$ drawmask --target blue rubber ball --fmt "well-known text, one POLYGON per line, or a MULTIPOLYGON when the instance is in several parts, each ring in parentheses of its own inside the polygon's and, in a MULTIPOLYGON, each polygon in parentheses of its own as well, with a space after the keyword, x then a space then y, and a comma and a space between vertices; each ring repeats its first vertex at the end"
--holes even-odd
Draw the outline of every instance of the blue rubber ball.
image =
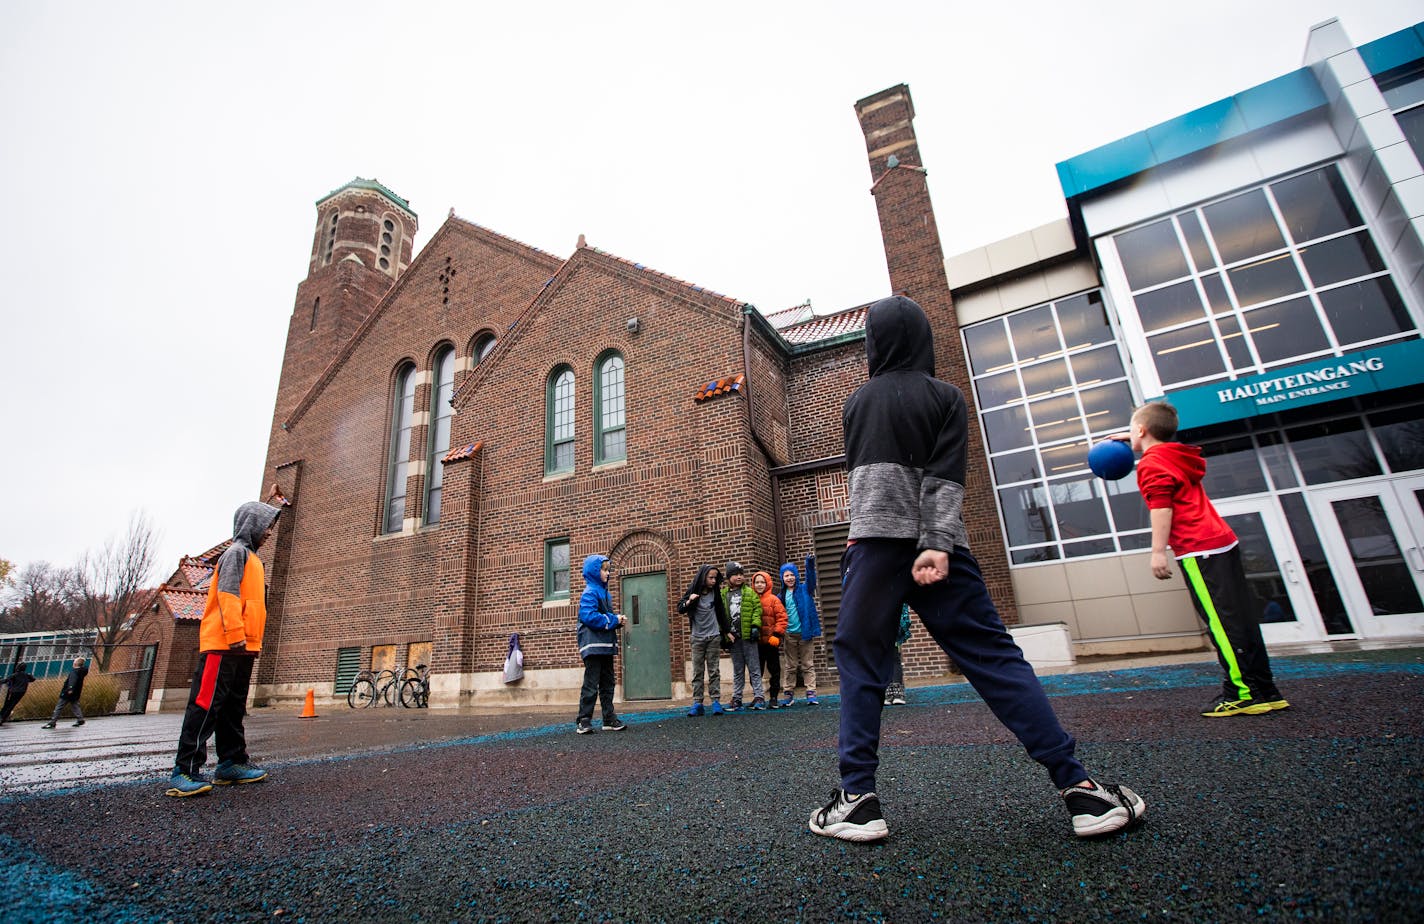
POLYGON ((1093 446, 1088 455, 1088 464, 1093 473, 1102 479, 1117 480, 1122 478, 1134 470, 1134 453, 1128 443, 1116 440, 1104 440, 1093 446))

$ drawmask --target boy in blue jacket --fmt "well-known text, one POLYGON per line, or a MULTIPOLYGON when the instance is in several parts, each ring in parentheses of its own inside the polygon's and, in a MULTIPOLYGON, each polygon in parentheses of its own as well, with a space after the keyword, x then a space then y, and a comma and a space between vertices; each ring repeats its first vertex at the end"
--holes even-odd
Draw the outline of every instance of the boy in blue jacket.
POLYGON ((789 706, 793 703, 798 669, 804 679, 805 700, 808 705, 817 705, 815 656, 816 640, 822 632, 814 595, 816 576, 814 556, 807 556, 806 561, 806 580, 802 583, 796 564, 789 562, 781 566, 780 577, 783 584, 782 599, 788 615, 787 637, 784 643, 783 662, 786 666, 786 686, 780 706, 789 706))
POLYGON ((850 538, 842 563, 843 592, 834 648, 840 679, 839 753, 841 778, 828 803, 811 814, 809 825, 813 833, 850 841, 876 841, 889 835, 875 789, 883 700, 892 672, 901 605, 909 603, 937 643, 952 657, 991 710, 1046 770, 1068 809, 1077 836, 1105 835, 1128 826, 1145 813, 1145 802, 1128 788, 1095 782, 1075 756, 1075 740, 1062 728, 1031 666, 1002 624, 971 552, 962 513, 969 411, 958 388, 935 378, 931 326, 921 307, 899 295, 876 302, 868 311, 865 342, 869 380, 846 400, 842 417, 849 486, 850 538))
POLYGON ((579 606, 578 647, 585 669, 576 728, 578 735, 593 732, 592 717, 595 699, 602 700, 602 731, 622 731, 626 726, 617 717, 614 706, 615 675, 614 660, 618 647, 618 631, 626 622, 626 617, 613 612, 607 585, 612 565, 606 556, 597 554, 586 557, 582 570, 585 583, 579 606))

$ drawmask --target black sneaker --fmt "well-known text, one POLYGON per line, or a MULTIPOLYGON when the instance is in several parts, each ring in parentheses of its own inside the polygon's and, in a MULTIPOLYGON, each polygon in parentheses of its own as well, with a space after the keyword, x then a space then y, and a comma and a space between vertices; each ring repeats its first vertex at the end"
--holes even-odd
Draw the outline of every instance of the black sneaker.
POLYGON ((847 841, 864 842, 885 839, 888 835, 888 828, 882 814, 878 798, 874 792, 852 797, 838 786, 833 792, 829 804, 811 814, 809 822, 810 830, 814 833, 847 841))
POLYGON ((1074 786, 1060 791, 1071 815, 1074 832, 1078 837, 1089 837, 1112 833, 1134 824, 1145 815, 1146 808, 1144 800, 1131 790, 1117 784, 1100 785, 1095 781, 1089 780, 1089 788, 1074 786))
POLYGON ((77 727, 82 726, 86 723, 84 719, 79 719, 73 723, 73 727, 77 727))
POLYGON ((590 733, 594 731, 592 724, 588 721, 581 720, 577 723, 576 732, 581 735, 590 733))
POLYGON ((616 718, 611 721, 604 721, 601 726, 601 730, 605 732, 613 732, 625 730, 628 727, 619 719, 616 718))
POLYGON ((41 728, 48 729, 54 729, 56 726, 56 722, 52 721, 41 726, 41 728))

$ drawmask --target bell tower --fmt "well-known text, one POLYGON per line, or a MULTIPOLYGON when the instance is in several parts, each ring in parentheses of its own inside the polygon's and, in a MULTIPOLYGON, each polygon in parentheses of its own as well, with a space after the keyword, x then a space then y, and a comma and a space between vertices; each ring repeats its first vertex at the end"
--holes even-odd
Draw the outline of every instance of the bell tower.
POLYGON ((418 220, 409 203, 375 180, 358 177, 316 201, 317 218, 309 262, 308 276, 299 284, 289 326, 273 424, 273 435, 313 384, 411 262, 418 220))

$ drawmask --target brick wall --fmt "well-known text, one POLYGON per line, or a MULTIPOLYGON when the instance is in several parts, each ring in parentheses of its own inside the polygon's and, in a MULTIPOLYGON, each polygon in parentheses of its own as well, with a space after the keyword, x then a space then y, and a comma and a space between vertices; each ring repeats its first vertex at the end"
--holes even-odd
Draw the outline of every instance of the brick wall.
MULTIPOLYGON (((666 571, 670 611, 699 564, 737 558, 749 566, 768 562, 775 552, 766 464, 752 439, 744 397, 735 393, 696 403, 694 396, 705 381, 742 372, 742 309, 732 300, 696 292, 588 248, 575 253, 530 315, 521 319, 516 336, 489 358, 492 366, 459 397, 455 444, 480 441, 484 468, 474 572, 474 671, 495 670, 502 664, 510 631, 522 632, 527 670, 578 666, 575 639, 577 600, 584 584, 578 572, 586 555, 613 552, 621 575, 666 571), (625 359, 627 462, 593 466, 591 384, 595 360, 611 348, 625 359), (544 394, 550 371, 563 363, 574 369, 577 416, 573 472, 549 477, 544 476, 544 394), (568 538, 571 552, 571 592, 567 604, 544 603, 544 541, 568 538), (630 334, 625 320, 638 316, 641 330, 630 334)), ((687 650, 685 618, 670 612, 669 672, 680 679, 687 650)), ((781 397, 768 388, 762 407, 774 433, 781 397)), ((618 580, 612 586, 615 608, 621 606, 618 580)))
MULTIPOLYGON (((480 331, 504 333, 559 267, 557 259, 454 218, 431 240, 421 258, 342 350, 339 363, 325 372, 319 392, 306 396, 285 431, 281 398, 263 480, 263 495, 274 480, 294 505, 280 520, 277 541, 262 553, 272 571, 271 613, 258 683, 304 683, 329 691, 338 647, 395 644, 400 665, 409 642, 441 642, 452 627, 435 623, 436 611, 463 582, 468 560, 459 554, 460 538, 437 526, 389 536, 381 535, 393 383, 396 369, 407 360, 427 374, 438 346, 453 345, 464 360, 480 331)), ((412 458, 424 459, 432 386, 426 381, 416 387, 412 458)), ((423 515, 425 477, 417 465, 407 484, 407 516, 423 515)), ((308 366, 301 326, 294 320, 294 342, 288 342, 287 363, 308 366)), ((447 487, 446 506, 456 511, 470 500, 447 487)), ((509 415, 523 413, 524 404, 508 410, 509 415)), ((469 372, 457 371, 457 386, 469 372)))

